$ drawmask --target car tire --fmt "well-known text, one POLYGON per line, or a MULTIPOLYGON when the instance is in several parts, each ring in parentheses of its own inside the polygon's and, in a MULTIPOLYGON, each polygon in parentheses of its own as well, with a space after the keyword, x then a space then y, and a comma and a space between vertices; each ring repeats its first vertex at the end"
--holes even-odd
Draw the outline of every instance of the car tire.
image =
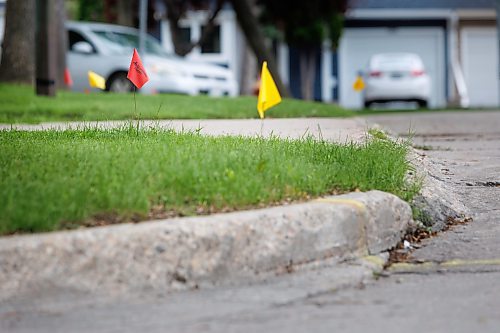
POLYGON ((364 107, 365 109, 369 109, 373 103, 374 102, 368 101, 364 101, 364 107))
POLYGON ((127 76, 125 72, 119 72, 114 74, 108 79, 108 82, 106 86, 108 92, 123 93, 132 92, 133 90, 133 85, 129 79, 128 80, 127 76))
POLYGON ((428 106, 428 102, 425 100, 417 100, 418 106, 420 108, 427 108, 428 106))

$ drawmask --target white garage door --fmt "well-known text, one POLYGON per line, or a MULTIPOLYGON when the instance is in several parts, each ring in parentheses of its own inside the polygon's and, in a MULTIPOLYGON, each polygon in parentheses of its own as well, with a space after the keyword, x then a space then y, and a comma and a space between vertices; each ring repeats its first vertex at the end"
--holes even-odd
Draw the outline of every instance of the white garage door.
POLYGON ((480 107, 496 107, 499 103, 498 61, 498 44, 496 28, 492 27, 469 27, 461 29, 461 56, 462 64, 471 106, 480 107))
POLYGON ((358 71, 365 69, 371 55, 378 53, 393 52, 411 52, 420 55, 425 65, 432 82, 432 93, 429 107, 442 107, 446 105, 445 86, 445 77, 444 32, 442 28, 436 27, 415 28, 411 27, 403 27, 399 28, 346 28, 339 46, 339 71, 340 89, 339 101, 342 106, 350 108, 362 108, 362 94, 353 90, 352 86, 358 71))

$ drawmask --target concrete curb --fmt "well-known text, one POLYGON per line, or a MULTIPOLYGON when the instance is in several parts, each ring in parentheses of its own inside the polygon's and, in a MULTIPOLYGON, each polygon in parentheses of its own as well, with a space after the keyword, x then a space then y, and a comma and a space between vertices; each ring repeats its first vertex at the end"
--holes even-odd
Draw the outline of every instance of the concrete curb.
MULTIPOLYGON (((408 231, 419 229, 423 226, 428 227, 433 231, 443 231, 452 221, 463 221, 469 219, 472 215, 470 211, 463 202, 459 194, 454 192, 453 187, 446 183, 447 176, 442 172, 446 165, 430 158, 426 155, 416 149, 411 148, 408 155, 408 159, 415 169, 415 174, 409 176, 422 181, 422 187, 420 192, 415 197, 412 202, 412 206, 420 211, 419 221, 415 221, 409 226, 408 231), (419 222, 423 224, 416 224, 419 222)), ((371 128, 379 129, 388 135, 392 141, 396 141, 401 140, 396 133, 390 131, 378 124, 374 123, 371 128)))
POLYGON ((67 289, 93 293, 117 295, 149 291, 161 293, 165 291, 231 283, 240 279, 249 280, 286 271, 292 266, 333 258, 343 259, 377 254, 392 248, 402 239, 412 218, 411 208, 407 203, 390 194, 378 191, 329 197, 306 203, 249 211, 198 217, 182 218, 36 235, 6 237, 0 238, 0 301, 17 295, 38 290, 67 289))
POLYGON ((466 220, 472 216, 471 212, 463 203, 460 195, 454 192, 453 188, 446 181, 446 175, 443 174, 443 169, 446 165, 440 165, 438 161, 427 158, 425 154, 421 154, 415 150, 409 155, 416 170, 416 176, 423 178, 423 184, 421 192, 414 198, 413 205, 421 211, 421 219, 425 226, 430 227, 434 231, 442 231, 450 222, 466 220))

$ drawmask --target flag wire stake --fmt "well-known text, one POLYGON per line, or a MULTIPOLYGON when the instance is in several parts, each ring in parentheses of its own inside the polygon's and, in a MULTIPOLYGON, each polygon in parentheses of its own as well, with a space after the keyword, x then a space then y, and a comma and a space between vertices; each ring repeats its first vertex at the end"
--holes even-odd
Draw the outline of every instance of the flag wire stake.
POLYGON ((136 118, 137 123, 136 126, 136 133, 138 136, 139 130, 139 117, 137 113, 136 95, 136 87, 134 83, 133 97, 134 95, 134 115, 136 118))
POLYGON ((134 114, 137 118, 137 112, 136 97, 136 88, 134 84, 133 94, 134 100, 134 114))

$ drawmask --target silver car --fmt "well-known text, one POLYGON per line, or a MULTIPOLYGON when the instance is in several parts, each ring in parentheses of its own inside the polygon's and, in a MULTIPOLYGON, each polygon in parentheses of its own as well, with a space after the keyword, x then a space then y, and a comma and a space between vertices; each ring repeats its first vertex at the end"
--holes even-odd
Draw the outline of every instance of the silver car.
MULTIPOLYGON (((66 26, 68 31, 69 43, 69 49, 67 54, 68 66, 73 82, 73 91, 84 91, 89 89, 88 78, 88 71, 92 71, 104 77, 106 81, 106 90, 114 92, 126 92, 131 91, 133 87, 130 81, 126 78, 134 48, 138 48, 139 40, 139 30, 132 28, 108 24, 84 22, 67 22, 66 26)), ((145 44, 145 52, 140 54, 144 66, 149 77, 149 81, 140 89, 141 93, 149 94, 154 93, 176 93, 192 95, 205 94, 213 96, 236 96, 238 92, 238 85, 232 72, 228 69, 217 65, 192 61, 167 53, 153 37, 147 36, 145 44)))

